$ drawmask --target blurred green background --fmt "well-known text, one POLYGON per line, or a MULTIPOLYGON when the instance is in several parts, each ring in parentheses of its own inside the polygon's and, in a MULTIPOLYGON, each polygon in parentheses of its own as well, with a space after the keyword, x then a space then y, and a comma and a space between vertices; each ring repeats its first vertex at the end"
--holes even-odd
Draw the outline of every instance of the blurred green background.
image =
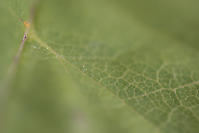
POLYGON ((0 79, 1 95, 0 132, 5 133, 102 133, 199 133, 199 113, 199 61, 198 47, 199 37, 199 14, 198 0, 119 0, 40 0, 34 7, 33 6, 34 0, 0 0, 0 79), (34 8, 34 17, 22 55, 16 68, 17 72, 12 74, 12 80, 8 81, 9 87, 5 87, 8 71, 13 59, 17 52, 25 30, 23 21, 30 21, 30 11, 32 7, 34 8))

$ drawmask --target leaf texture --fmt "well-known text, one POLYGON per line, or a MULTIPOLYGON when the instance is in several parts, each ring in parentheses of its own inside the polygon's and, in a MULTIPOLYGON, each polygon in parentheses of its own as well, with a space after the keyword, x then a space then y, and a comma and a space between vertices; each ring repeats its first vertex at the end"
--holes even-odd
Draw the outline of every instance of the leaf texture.
MULTIPOLYGON (((25 117, 23 121, 26 124, 26 117, 36 116, 42 119, 37 126, 41 126, 40 132, 50 132, 43 127, 54 127, 51 132, 60 132, 70 129, 71 119, 75 121, 74 125, 79 125, 80 130, 87 132, 107 132, 138 132, 195 133, 199 132, 199 72, 198 68, 199 64, 198 45, 198 10, 195 6, 198 1, 174 1, 160 2, 155 0, 151 2, 145 0, 139 1, 135 0, 131 1, 79 0, 74 1, 70 0, 47 1, 48 0, 40 1, 35 12, 35 18, 32 25, 28 40, 25 47, 11 91, 10 98, 11 108, 18 108, 18 115, 9 118, 13 119, 17 116, 25 117), (108 106, 119 106, 118 112, 112 107, 109 114, 108 106), (75 117, 67 119, 63 121, 62 117, 67 118, 71 116, 71 112, 75 112, 75 117), (144 127, 134 126, 135 129, 131 128, 132 125, 139 125, 143 123, 144 127), (105 122, 102 127, 98 126, 98 122, 105 122), (88 117, 95 122, 85 122, 88 117), (89 115, 83 114, 88 111, 89 115), (44 126, 39 125, 43 122, 44 126), (76 97, 80 95, 81 99, 76 97), (189 6, 185 8, 188 3, 189 6), (73 88, 77 89, 75 92, 73 88), (54 115, 57 113, 61 115, 54 115)), ((1 16, 7 18, 0 22, 2 29, 0 33, 5 36, 1 41, 1 55, 2 68, 0 77, 3 85, 3 80, 6 74, 5 72, 17 50, 20 40, 23 35, 24 29, 18 18, 28 19, 31 2, 29 1, 7 0, 3 4, 1 16), (9 32, 9 35, 5 34, 5 30, 9 32), (10 15, 4 15, 4 11, 10 15)), ((32 117, 30 123, 27 123, 27 129, 20 125, 18 126, 14 123, 13 129, 20 127, 26 132, 35 127, 29 127, 31 123, 35 123, 32 117)), ((72 128, 69 132, 81 132, 72 128)))

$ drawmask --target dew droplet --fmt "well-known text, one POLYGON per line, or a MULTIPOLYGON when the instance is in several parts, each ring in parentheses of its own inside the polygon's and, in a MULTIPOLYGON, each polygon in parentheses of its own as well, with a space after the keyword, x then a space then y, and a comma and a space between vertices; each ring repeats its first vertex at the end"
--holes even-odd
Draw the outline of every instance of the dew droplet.
POLYGON ((83 65, 82 68, 83 68, 82 71, 85 72, 87 71, 87 69, 85 65, 83 65))
POLYGON ((36 49, 37 48, 34 44, 32 47, 32 48, 36 49))

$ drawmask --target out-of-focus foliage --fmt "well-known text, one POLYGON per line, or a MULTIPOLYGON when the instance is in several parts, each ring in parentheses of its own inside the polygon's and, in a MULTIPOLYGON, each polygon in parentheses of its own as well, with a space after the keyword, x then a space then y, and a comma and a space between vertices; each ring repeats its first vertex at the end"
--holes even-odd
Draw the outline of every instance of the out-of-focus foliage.
POLYGON ((6 99, 4 104, 1 104, 0 125, 3 133, 104 133, 199 133, 199 56, 198 52, 199 24, 199 15, 198 0, 168 0, 166 1, 154 0, 44 0, 39 1, 35 11, 35 15, 27 41, 19 65, 9 88, 5 88, 4 85, 9 67, 12 62, 22 39, 25 29, 21 20, 25 21, 29 20, 30 16, 29 11, 34 0, 0 0, 0 77, 1 95, 6 99))

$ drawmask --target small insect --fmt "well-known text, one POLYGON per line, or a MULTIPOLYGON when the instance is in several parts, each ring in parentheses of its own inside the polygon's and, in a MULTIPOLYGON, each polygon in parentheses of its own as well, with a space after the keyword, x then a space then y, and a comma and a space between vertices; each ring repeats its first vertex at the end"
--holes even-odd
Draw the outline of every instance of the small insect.
POLYGON ((27 34, 25 33, 23 37, 23 41, 25 41, 27 38, 27 34))
POLYGON ((28 28, 30 27, 30 23, 26 21, 24 21, 24 25, 27 29, 28 28))

